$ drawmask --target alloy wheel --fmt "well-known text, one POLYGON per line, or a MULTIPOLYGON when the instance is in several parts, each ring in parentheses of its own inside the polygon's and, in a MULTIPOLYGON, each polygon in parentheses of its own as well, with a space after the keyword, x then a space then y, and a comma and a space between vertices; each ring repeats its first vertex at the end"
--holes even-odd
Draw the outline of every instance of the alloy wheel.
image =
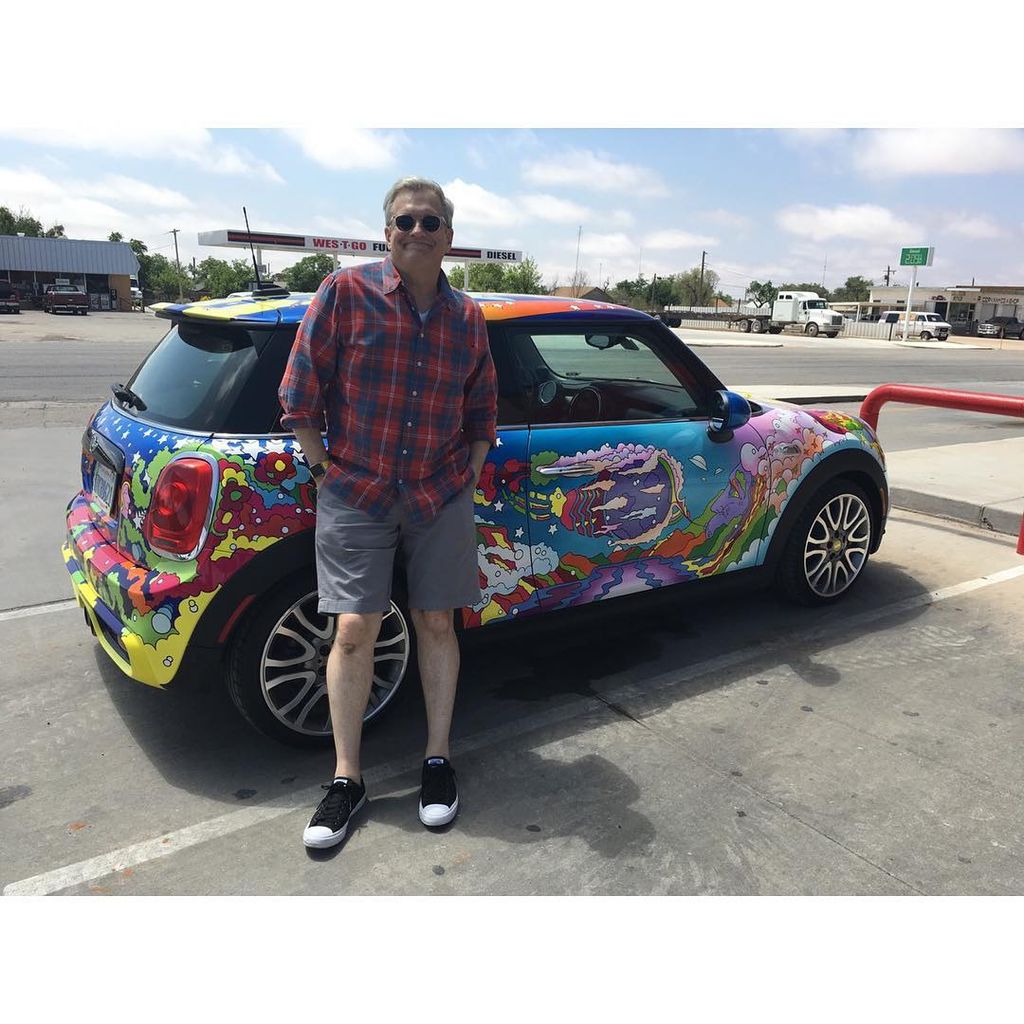
MULTIPOLYGON (((326 678, 327 658, 336 632, 336 617, 317 612, 318 595, 314 590, 298 600, 283 614, 269 634, 260 662, 260 684, 267 709, 287 728, 304 735, 329 737, 332 733, 326 678)), ((404 677, 409 660, 410 632, 404 615, 393 601, 382 621, 374 652, 374 672, 364 723, 380 713, 393 697, 404 677)))
POLYGON ((846 590, 858 576, 868 556, 872 530, 870 513, 863 500, 855 494, 843 493, 831 498, 821 509, 808 530, 803 559, 805 578, 810 589, 820 597, 832 598, 846 590))

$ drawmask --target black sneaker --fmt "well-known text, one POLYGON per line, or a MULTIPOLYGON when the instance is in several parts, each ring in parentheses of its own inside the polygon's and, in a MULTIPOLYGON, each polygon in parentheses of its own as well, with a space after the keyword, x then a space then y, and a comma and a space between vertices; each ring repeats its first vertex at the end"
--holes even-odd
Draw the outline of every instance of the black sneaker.
POLYGON ((322 786, 327 792, 314 813, 303 833, 303 841, 306 847, 319 848, 328 848, 341 842, 345 837, 350 818, 362 807, 366 800, 365 787, 361 780, 358 784, 347 778, 339 778, 330 784, 322 786))
POLYGON ((459 802, 455 773, 449 761, 443 757, 430 757, 424 761, 422 772, 421 791, 419 806, 419 817, 421 822, 428 827, 436 827, 445 825, 452 821, 457 814, 459 802))

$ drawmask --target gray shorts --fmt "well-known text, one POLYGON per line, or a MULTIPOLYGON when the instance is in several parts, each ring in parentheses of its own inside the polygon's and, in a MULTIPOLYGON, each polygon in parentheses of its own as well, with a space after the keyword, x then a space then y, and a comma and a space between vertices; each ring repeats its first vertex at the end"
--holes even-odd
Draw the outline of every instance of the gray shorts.
POLYGON ((405 563, 410 608, 428 611, 454 609, 474 605, 481 601, 472 485, 447 503, 433 519, 425 523, 410 522, 405 506, 398 502, 383 519, 374 518, 364 511, 345 504, 326 486, 318 494, 316 526, 316 562, 320 612, 326 614, 384 612, 389 608, 395 553, 399 550, 405 563))

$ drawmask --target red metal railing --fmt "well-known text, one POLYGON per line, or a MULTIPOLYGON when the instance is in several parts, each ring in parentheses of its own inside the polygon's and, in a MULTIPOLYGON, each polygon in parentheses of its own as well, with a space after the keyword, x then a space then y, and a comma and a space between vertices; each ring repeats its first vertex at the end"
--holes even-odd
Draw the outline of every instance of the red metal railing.
MULTIPOLYGON (((891 400, 902 403, 1012 416, 1024 419, 1024 397, 946 389, 913 385, 885 384, 872 390, 863 401, 859 416, 877 431, 878 416, 882 406, 891 400)), ((1024 555, 1024 517, 1023 515, 1016 553, 1024 555)))

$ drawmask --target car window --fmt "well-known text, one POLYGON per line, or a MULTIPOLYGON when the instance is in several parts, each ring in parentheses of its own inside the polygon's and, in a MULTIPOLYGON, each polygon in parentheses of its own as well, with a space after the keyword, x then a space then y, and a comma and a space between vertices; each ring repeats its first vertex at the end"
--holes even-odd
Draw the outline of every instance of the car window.
POLYGON ((581 327, 575 329, 551 327, 543 329, 510 328, 508 342, 520 362, 527 366, 533 402, 531 421, 535 423, 572 422, 612 422, 694 416, 699 412, 701 389, 687 368, 666 352, 663 343, 641 331, 613 327, 581 327))
POLYGON ((200 432, 245 433, 259 434, 270 432, 279 413, 277 393, 290 345, 286 333, 294 339, 294 331, 278 331, 275 338, 272 332, 249 330, 233 325, 197 324, 182 323, 174 325, 127 383, 147 406, 139 415, 150 422, 200 432))

